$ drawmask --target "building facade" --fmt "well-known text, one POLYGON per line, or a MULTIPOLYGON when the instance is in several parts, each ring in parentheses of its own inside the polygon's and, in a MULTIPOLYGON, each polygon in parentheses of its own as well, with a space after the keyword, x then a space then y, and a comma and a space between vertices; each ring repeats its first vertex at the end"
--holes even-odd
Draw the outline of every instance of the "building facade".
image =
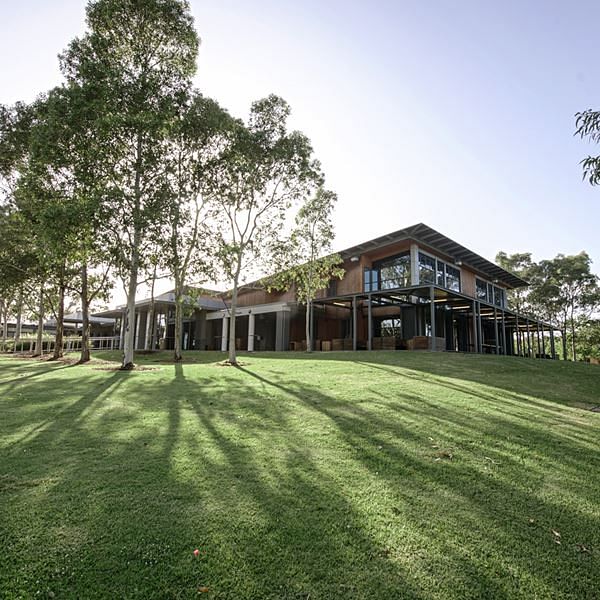
MULTIPOLYGON (((394 349, 473 352, 546 357, 555 357, 554 338, 555 327, 530 315, 520 315, 507 308, 507 294, 510 290, 529 285, 525 281, 425 225, 419 224, 366 242, 340 252, 345 273, 341 280, 332 280, 328 288, 320 291, 313 305, 312 337, 315 350, 359 350, 394 349)), ((284 292, 270 292, 255 285, 240 288, 236 316, 236 347, 242 351, 281 351, 305 349, 305 308, 296 302, 294 288, 284 292)), ((196 298, 185 324, 183 349, 227 351, 231 314, 227 293, 215 293, 196 298)), ((159 303, 161 310, 157 328, 158 336, 148 344, 148 310, 144 301, 140 302, 136 324, 136 349, 168 348, 174 313, 174 302, 166 296, 159 303), (158 341, 161 334, 164 339, 162 347, 158 341)))

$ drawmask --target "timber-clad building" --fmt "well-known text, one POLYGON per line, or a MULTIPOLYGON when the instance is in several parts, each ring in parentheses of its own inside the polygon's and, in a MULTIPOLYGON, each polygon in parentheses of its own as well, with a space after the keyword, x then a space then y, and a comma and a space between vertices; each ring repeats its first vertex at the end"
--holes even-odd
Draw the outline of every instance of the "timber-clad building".
MULTIPOLYGON (((318 293, 310 326, 315 350, 422 350, 471 352, 546 357, 555 357, 554 334, 556 327, 531 315, 521 315, 507 308, 507 291, 529 285, 525 281, 424 224, 418 224, 341 251, 345 273, 341 280, 332 280, 328 288, 318 293)), ((240 287, 236 315, 236 347, 242 351, 280 351, 305 349, 305 310, 296 300, 294 288, 283 292, 270 292, 255 284, 240 287)), ((183 349, 227 351, 230 312, 228 294, 203 290, 191 295, 184 324, 183 349)), ((152 303, 147 299, 136 304, 135 348, 148 350, 173 347, 174 323, 174 294, 169 292, 157 297, 152 303)), ((117 318, 117 323, 122 322, 122 308, 97 315, 117 318)))

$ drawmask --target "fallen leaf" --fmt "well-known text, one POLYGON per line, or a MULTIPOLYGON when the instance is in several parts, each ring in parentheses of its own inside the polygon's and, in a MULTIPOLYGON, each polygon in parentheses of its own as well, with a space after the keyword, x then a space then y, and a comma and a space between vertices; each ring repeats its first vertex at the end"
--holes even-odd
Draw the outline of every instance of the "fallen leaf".
POLYGON ((205 586, 200 586, 198 589, 198 593, 207 593, 209 592, 209 588, 205 586))
POLYGON ((528 522, 530 523, 528 524, 534 524, 536 522, 534 518, 529 518, 528 522))
POLYGON ((560 532, 557 531, 553 529, 551 530, 555 537, 557 538, 561 538, 561 536, 560 532))
POLYGON ((578 548, 579 552, 591 554, 591 552, 589 548, 583 544, 578 543, 576 546, 578 548))

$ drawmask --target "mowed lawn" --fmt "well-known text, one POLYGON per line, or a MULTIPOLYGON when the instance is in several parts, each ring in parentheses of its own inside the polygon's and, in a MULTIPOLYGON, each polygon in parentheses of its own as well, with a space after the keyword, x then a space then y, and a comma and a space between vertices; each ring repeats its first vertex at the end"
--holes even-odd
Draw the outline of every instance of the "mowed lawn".
POLYGON ((278 598, 286 599, 389 598, 600 598, 600 414, 588 409, 600 404, 600 366, 502 357, 421 353, 365 352, 242 356, 243 368, 221 366, 222 353, 189 353, 175 366, 166 354, 138 358, 149 369, 122 373, 103 363, 83 366, 0 357, 0 598, 278 598))

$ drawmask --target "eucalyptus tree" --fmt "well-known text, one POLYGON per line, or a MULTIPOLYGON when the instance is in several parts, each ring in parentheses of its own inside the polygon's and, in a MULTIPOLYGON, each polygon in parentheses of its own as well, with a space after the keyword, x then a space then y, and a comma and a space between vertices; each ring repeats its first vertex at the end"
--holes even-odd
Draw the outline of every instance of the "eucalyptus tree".
POLYGON ((280 257, 284 260, 278 261, 277 267, 278 273, 269 280, 269 286, 286 289, 293 287, 297 301, 305 306, 305 330, 308 352, 312 352, 313 344, 310 324, 312 319, 313 303, 319 290, 325 289, 333 278, 343 278, 342 257, 338 254, 331 254, 332 243, 335 236, 332 215, 337 197, 335 193, 319 187, 315 195, 307 200, 300 208, 295 218, 295 226, 289 239, 285 241, 281 248, 280 257))
MULTIPOLYGON (((32 244, 33 236, 15 199, 23 171, 27 169, 30 162, 30 134, 35 112, 32 107, 23 103, 18 103, 13 106, 0 106, 0 229, 3 233, 0 237, 0 290, 3 324, 3 346, 6 341, 8 318, 10 313, 16 316, 15 343, 20 336, 24 299, 34 287, 43 286, 44 276, 32 244)), ((40 304, 39 322, 43 320, 42 302, 40 304)))
MULTIPOLYGON (((509 255, 502 251, 499 251, 495 258, 496 263, 506 270, 526 280, 530 277, 534 268, 534 264, 531 257, 531 253, 515 253, 509 255)), ((530 308, 527 301, 529 293, 529 288, 517 288, 509 291, 507 295, 508 307, 518 313, 527 312, 530 308)))
MULTIPOLYGON (((576 128, 575 135, 579 135, 582 138, 594 143, 600 143, 600 111, 596 111, 589 109, 582 112, 576 113, 576 128)), ((591 184, 595 186, 600 184, 600 156, 594 156, 590 155, 581 161, 583 172, 583 178, 591 184)))
POLYGON ((122 368, 127 369, 133 366, 135 299, 140 271, 144 268, 152 245, 151 240, 162 217, 167 197, 164 192, 164 171, 170 131, 183 97, 188 91, 194 74, 199 40, 193 25, 188 2, 181 0, 96 0, 89 3, 86 11, 88 30, 82 37, 75 39, 61 57, 62 70, 69 84, 78 86, 97 98, 93 135, 100 149, 100 157, 107 180, 104 192, 110 220, 108 228, 114 234, 109 244, 118 269, 125 279, 127 300, 122 368))
POLYGON ((240 281, 259 264, 268 264, 274 249, 281 246, 277 242, 283 235, 292 205, 307 198, 322 179, 318 163, 312 159, 312 147, 307 137, 298 131, 288 131, 287 122, 290 112, 290 106, 281 98, 272 95, 253 103, 247 125, 238 122, 232 127, 228 141, 218 159, 204 179, 204 183, 214 194, 215 200, 211 209, 211 217, 215 225, 218 261, 226 277, 232 284, 230 307, 229 348, 228 361, 237 365, 236 346, 236 314, 240 281))
POLYGON ((171 131, 168 146, 169 151, 166 157, 167 175, 166 182, 169 198, 164 216, 163 243, 159 244, 160 250, 158 255, 159 263, 173 277, 175 288, 174 361, 181 361, 184 304, 195 301, 188 285, 191 279, 207 280, 214 272, 214 242, 210 226, 207 222, 211 204, 215 199, 215 190, 210 188, 210 182, 215 180, 208 176, 218 163, 219 155, 227 141, 228 134, 233 120, 216 102, 194 91, 187 99, 171 131))
POLYGON ((566 332, 569 327, 570 333, 571 356, 573 360, 577 360, 577 320, 583 318, 588 318, 600 304, 600 289, 598 276, 591 272, 591 259, 585 251, 576 255, 568 256, 559 253, 554 259, 541 261, 531 270, 532 289, 530 296, 531 301, 536 310, 548 318, 558 323, 563 331, 563 353, 565 360, 567 355, 566 332))

